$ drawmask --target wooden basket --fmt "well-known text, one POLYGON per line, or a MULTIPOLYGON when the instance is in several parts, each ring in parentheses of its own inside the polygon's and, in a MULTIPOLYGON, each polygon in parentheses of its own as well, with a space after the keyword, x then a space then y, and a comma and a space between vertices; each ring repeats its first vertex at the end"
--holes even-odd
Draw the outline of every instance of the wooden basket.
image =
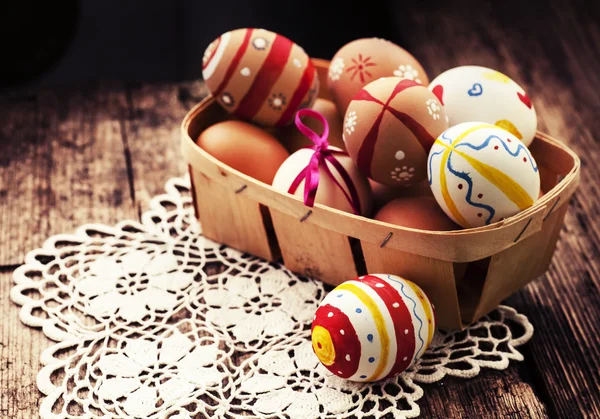
MULTIPOLYGON (((187 114, 182 123, 182 153, 189 165, 195 211, 206 237, 268 260, 282 259, 286 267, 297 273, 316 278, 333 285, 367 273, 382 273, 397 274, 413 281, 423 288, 436 307, 438 325, 443 328, 463 328, 494 309, 504 299, 545 272, 552 258, 568 204, 579 183, 580 161, 576 154, 562 143, 539 131, 529 148, 539 167, 544 195, 534 206, 514 216, 488 226, 448 232, 435 232, 406 228, 354 215, 317 204, 311 209, 306 207, 301 199, 276 191, 270 186, 228 167, 198 147, 195 142, 201 131, 214 124, 230 117, 210 95, 187 114)), ((320 97, 329 98, 326 80, 329 61, 314 59, 321 81, 320 97)))

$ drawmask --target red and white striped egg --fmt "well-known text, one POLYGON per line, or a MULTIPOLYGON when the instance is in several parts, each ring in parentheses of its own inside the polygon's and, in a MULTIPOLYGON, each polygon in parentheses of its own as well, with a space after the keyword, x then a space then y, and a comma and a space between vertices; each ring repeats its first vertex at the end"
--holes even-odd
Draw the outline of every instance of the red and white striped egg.
POLYGON ((291 122, 295 113, 298 109, 312 106, 319 89, 319 82, 316 70, 306 52, 299 46, 284 36, 263 29, 246 28, 229 31, 223 34, 211 43, 205 51, 203 59, 202 75, 207 87, 216 100, 226 110, 241 119, 253 121, 264 126, 284 126, 291 122))
POLYGON ((421 288, 412 282, 398 276, 386 274, 369 274, 340 284, 325 297, 316 312, 312 325, 312 347, 320 362, 330 371, 339 377, 353 381, 368 382, 387 379, 403 372, 426 351, 433 337, 436 325, 435 310, 433 305, 421 288))

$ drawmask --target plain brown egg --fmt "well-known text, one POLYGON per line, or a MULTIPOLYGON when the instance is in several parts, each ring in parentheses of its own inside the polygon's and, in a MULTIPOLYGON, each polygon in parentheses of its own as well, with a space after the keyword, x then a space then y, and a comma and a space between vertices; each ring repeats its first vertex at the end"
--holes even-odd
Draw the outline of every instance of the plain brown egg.
POLYGON ((369 179, 373 195, 373 199, 374 211, 377 211, 389 202, 396 198, 403 197, 433 196, 432 192, 427 180, 424 180, 408 187, 392 187, 378 183, 371 179, 369 179))
POLYGON ((203 131, 198 138, 197 144, 211 155, 227 165, 245 174, 270 185, 277 171, 281 165, 290 155, 274 136, 262 129, 246 122, 230 120, 215 124, 203 131))
MULTIPOLYGON (((329 100, 318 98, 315 102, 311 109, 316 111, 322 114, 328 122, 329 126, 329 132, 328 141, 330 145, 345 150, 345 146, 342 137, 342 119, 339 115, 335 104, 329 100)), ((291 153, 305 147, 311 147, 313 144, 305 135, 301 133, 293 122, 292 124, 283 128, 279 131, 278 137, 287 150, 291 153)), ((320 121, 314 118, 310 117, 301 119, 303 123, 319 135, 323 134, 323 127, 320 121)))
POLYGON ((374 219, 383 222, 416 229, 438 231, 446 231, 462 229, 450 219, 439 206, 434 197, 424 196, 416 196, 414 197, 403 197, 394 199, 384 206, 376 215, 374 219))
POLYGON ((403 196, 428 196, 433 197, 433 193, 427 179, 410 186, 403 189, 404 191, 403 196))
POLYGON ((372 190, 374 210, 377 211, 382 208, 385 204, 398 197, 402 196, 403 188, 394 188, 378 183, 369 178, 369 182, 372 190))

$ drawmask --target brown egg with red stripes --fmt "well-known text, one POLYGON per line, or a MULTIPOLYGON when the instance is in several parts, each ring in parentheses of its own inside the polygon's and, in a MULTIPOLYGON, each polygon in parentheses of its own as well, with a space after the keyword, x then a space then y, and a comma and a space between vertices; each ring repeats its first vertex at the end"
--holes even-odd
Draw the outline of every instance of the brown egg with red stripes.
POLYGON ((362 173, 377 182, 389 186, 409 186, 426 179, 427 163, 427 155, 436 138, 449 127, 444 108, 435 95, 426 87, 412 80, 396 77, 384 77, 368 84, 354 96, 345 114, 343 138, 348 152, 362 173))
POLYGON ((432 341, 436 326, 435 308, 423 290, 416 284, 399 276, 384 274, 370 274, 347 281, 337 286, 323 299, 316 312, 312 323, 311 336, 313 350, 322 364, 335 375, 351 381, 366 382, 382 380, 392 377, 404 371, 417 359, 423 355, 432 341))
POLYGON ((309 57, 302 48, 284 36, 263 29, 245 28, 226 32, 210 44, 206 50, 203 59, 202 75, 207 87, 215 99, 226 110, 241 119, 255 122, 264 126, 284 126, 292 122, 295 112, 299 109, 312 106, 319 89, 319 83, 315 68, 309 57))

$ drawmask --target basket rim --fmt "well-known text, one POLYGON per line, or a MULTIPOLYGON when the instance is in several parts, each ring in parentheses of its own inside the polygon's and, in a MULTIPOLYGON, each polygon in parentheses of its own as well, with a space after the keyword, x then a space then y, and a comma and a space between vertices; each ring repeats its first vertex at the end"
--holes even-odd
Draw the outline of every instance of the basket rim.
MULTIPOLYGON (((248 185, 245 189, 248 197, 272 209, 283 211, 300 219, 311 209, 310 223, 323 224, 316 221, 326 218, 339 217, 343 220, 361 224, 363 228, 374 226, 387 230, 394 235, 402 236, 411 235, 413 239, 430 241, 442 238, 458 239, 469 239, 494 233, 500 234, 510 229, 516 232, 521 231, 513 242, 498 243, 494 251, 488 254, 472 254, 466 255, 459 251, 445 255, 436 253, 435 257, 444 260, 459 262, 490 256, 528 237, 541 229, 543 223, 550 213, 566 203, 578 187, 580 176, 581 162, 577 154, 565 144, 549 135, 538 130, 534 141, 542 141, 563 152, 572 159, 572 166, 569 172, 549 191, 531 207, 515 215, 485 226, 449 231, 436 231, 416 229, 392 224, 353 214, 319 204, 311 208, 305 207, 301 198, 276 190, 270 185, 257 180, 226 165, 199 147, 189 133, 190 124, 204 111, 213 106, 219 106, 213 96, 209 94, 186 114, 181 124, 181 152, 187 163, 210 178, 215 180, 237 185, 236 189, 243 185, 248 185), (276 200, 277 208, 272 207, 276 200), (268 199, 269 193, 273 198, 268 199)), ((356 229, 355 234, 342 233, 348 236, 376 243, 356 229)), ((404 246, 395 245, 387 242, 383 244, 399 250, 406 250, 404 246)), ((322 66, 328 61, 318 59, 312 59, 322 66)))

